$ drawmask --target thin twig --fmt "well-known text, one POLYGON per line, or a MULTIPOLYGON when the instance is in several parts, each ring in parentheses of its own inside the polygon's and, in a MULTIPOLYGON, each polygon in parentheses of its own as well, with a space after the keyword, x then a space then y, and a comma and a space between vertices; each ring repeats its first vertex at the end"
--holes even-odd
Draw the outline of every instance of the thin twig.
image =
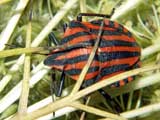
MULTIPOLYGON (((28 95, 29 97, 29 88, 30 72, 30 68, 31 60, 30 62, 31 58, 30 55, 26 55, 24 63, 24 72, 22 84, 22 89, 20 98, 18 111, 19 119, 20 119, 24 118, 27 113, 28 95)), ((31 43, 31 30, 32 32, 31 28, 32 30, 31 25, 31 20, 28 24, 27 28, 26 41, 26 48, 29 48, 31 43)))
MULTIPOLYGON (((86 13, 87 12, 86 5, 86 0, 82 0, 78 1, 80 2, 80 12, 82 13, 86 13)), ((85 17, 83 17, 83 21, 86 21, 85 17)))
POLYGON ((101 110, 98 109, 90 106, 84 105, 80 103, 74 102, 75 103, 71 103, 70 106, 73 107, 77 108, 90 113, 101 116, 102 117, 107 117, 112 118, 116 120, 126 120, 126 119, 118 115, 114 114, 101 110))
POLYGON ((140 109, 136 109, 126 112, 120 114, 120 115, 126 118, 133 118, 138 116, 143 115, 147 113, 149 114, 150 113, 157 112, 155 111, 160 111, 160 103, 156 103, 154 104, 149 105, 139 108, 140 109))
POLYGON ((153 37, 154 35, 144 24, 139 14, 140 13, 137 13, 137 17, 139 22, 143 28, 148 34, 149 35, 151 36, 149 37, 153 37))
POLYGON ((0 0, 0 5, 4 4, 11 1, 12 0, 0 0))
MULTIPOLYGON (((80 120, 85 120, 85 116, 86 112, 82 112, 81 117, 80 115, 80 120)), ((91 98, 92 97, 88 96, 86 101, 85 104, 86 105, 88 105, 91 98)))
POLYGON ((111 18, 111 20, 115 20, 118 19, 126 14, 130 12, 130 11, 135 9, 143 3, 143 0, 134 0, 134 2, 130 0, 128 0, 125 2, 119 7, 115 10, 115 12, 111 18))
POLYGON ((133 95, 134 91, 132 91, 129 93, 129 97, 127 105, 127 110, 130 110, 132 105, 133 95))

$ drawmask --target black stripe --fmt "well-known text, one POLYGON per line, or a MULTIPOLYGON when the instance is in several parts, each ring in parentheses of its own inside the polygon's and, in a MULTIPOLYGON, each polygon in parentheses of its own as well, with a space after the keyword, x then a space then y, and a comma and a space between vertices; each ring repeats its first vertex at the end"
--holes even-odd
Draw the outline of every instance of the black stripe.
POLYGON ((86 80, 83 82, 82 87, 84 88, 93 84, 96 82, 98 76, 94 76, 93 78, 86 80))
MULTIPOLYGON (((123 46, 132 47, 136 47, 139 45, 135 42, 131 42, 120 40, 109 40, 101 39, 99 46, 99 47, 103 48, 101 47, 110 47, 114 46, 112 47, 117 46, 123 46)), ((85 47, 85 45, 88 46, 94 46, 95 42, 95 40, 93 39, 89 39, 91 40, 85 40, 84 42, 80 42, 82 45, 83 43, 85 47)), ((79 44, 78 42, 77 44, 79 44)))
MULTIPOLYGON (((117 59, 126 58, 139 56, 140 54, 139 52, 135 52, 121 51, 117 51, 115 52, 99 52, 97 56, 97 53, 94 58, 94 60, 101 62, 104 62, 109 61, 115 59, 117 59)), ((45 61, 44 64, 47 65, 59 65, 72 64, 84 61, 87 61, 89 56, 89 54, 82 55, 68 59, 55 60, 55 54, 52 54, 54 55, 48 57, 45 61)), ((65 55, 65 53, 64 53, 60 55, 65 55)))
POLYGON ((127 77, 126 79, 122 80, 126 83, 125 84, 129 82, 127 77))
POLYGON ((62 39, 60 44, 63 45, 63 44, 68 42, 75 38, 82 36, 88 35, 92 35, 88 32, 82 31, 83 32, 78 32, 69 36, 66 37, 62 39))
POLYGON ((114 22, 113 21, 109 21, 109 27, 114 28, 115 28, 114 22))
POLYGON ((129 66, 128 64, 117 64, 119 65, 114 65, 109 67, 103 68, 101 69, 100 76, 103 77, 110 74, 121 71, 125 71, 129 66))
MULTIPOLYGON (((100 26, 100 25, 102 21, 102 19, 98 19, 100 20, 94 20, 90 22, 92 25, 100 26)), ((109 24, 105 24, 104 27, 115 28, 115 27, 114 23, 116 22, 108 20, 109 22, 109 24)), ((78 26, 77 25, 77 27, 78 27, 78 26)))
MULTIPOLYGON (((82 55, 68 59, 65 61, 64 59, 60 60, 53 60, 52 58, 52 64, 55 65, 59 65, 71 64, 78 63, 79 62, 88 60, 89 55, 87 54, 83 55, 82 55), (64 60, 65 62, 66 63, 63 62, 64 60), (63 64, 61 64, 61 63, 62 63, 63 64)), ((51 57, 50 58, 51 60, 51 57)))
MULTIPOLYGON (((45 59, 43 63, 45 63, 43 64, 48 66, 57 65, 62 65, 63 66, 65 64, 66 60, 64 59, 56 61, 53 57, 52 59, 52 55, 54 57, 52 54, 51 56, 49 56, 45 59)), ((54 53, 54 55, 55 55, 55 54, 54 53)))
POLYGON ((69 25, 69 28, 75 28, 80 27, 86 30, 88 30, 88 26, 87 28, 83 23, 84 22, 75 21, 71 21, 69 25))
MULTIPOLYGON (((117 35, 121 35, 123 34, 117 31, 115 31, 103 30, 102 35, 103 36, 105 36, 110 35, 108 36, 117 35)), ((91 34, 98 34, 99 33, 99 29, 90 29, 91 34)))
POLYGON ((119 87, 120 85, 119 81, 117 82, 116 82, 110 85, 110 86, 119 87))
POLYGON ((114 52, 101 52, 97 53, 99 54, 98 60, 99 58, 99 62, 104 62, 109 61, 115 59, 119 59, 133 57, 140 56, 140 53, 139 52, 135 52, 121 51, 116 51, 114 52))
MULTIPOLYGON (((82 69, 71 69, 69 70, 65 70, 64 72, 70 75, 79 75, 81 73, 82 69)), ((94 66, 96 67, 91 67, 89 68, 87 73, 90 73, 95 72, 99 70, 99 66, 94 66)))

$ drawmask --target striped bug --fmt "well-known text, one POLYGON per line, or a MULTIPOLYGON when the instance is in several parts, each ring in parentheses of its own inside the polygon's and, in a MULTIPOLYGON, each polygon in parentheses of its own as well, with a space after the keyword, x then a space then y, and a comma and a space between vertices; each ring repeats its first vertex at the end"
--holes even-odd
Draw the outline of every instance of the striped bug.
MULTIPOLYGON (((60 48, 52 50, 49 55, 44 61, 44 64, 62 72, 62 75, 60 84, 58 87, 59 91, 55 95, 60 96, 62 91, 62 87, 64 82, 64 75, 67 75, 74 80, 77 80, 81 71, 87 62, 89 56, 92 50, 98 35, 101 23, 103 20, 104 24, 100 40, 99 46, 97 50, 93 60, 85 77, 82 87, 86 87, 99 81, 129 70, 139 67, 140 57, 140 48, 136 42, 136 41, 130 32, 125 28, 121 25, 116 22, 111 21, 107 19, 102 19, 94 20, 90 22, 86 22, 82 21, 82 16, 96 16, 101 17, 110 18, 110 15, 82 13, 78 15, 77 20, 72 20, 67 26, 65 23, 63 39, 59 43, 52 32, 48 37, 57 45, 70 45, 70 47, 64 48, 60 48)), ((115 83, 111 85, 116 87, 125 85, 127 83, 133 80, 132 76, 125 79, 115 83)), ((98 91, 104 96, 105 94, 102 89, 98 91)))

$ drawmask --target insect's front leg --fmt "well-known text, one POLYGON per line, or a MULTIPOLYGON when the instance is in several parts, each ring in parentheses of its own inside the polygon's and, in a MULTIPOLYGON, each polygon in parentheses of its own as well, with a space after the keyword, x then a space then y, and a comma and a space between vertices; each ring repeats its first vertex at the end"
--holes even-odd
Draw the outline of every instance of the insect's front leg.
POLYGON ((64 34, 66 30, 68 26, 68 25, 69 24, 65 23, 63 25, 63 30, 64 34))
POLYGON ((53 32, 52 32, 48 35, 49 39, 48 46, 51 46, 52 42, 54 45, 59 45, 59 42, 55 36, 53 32))

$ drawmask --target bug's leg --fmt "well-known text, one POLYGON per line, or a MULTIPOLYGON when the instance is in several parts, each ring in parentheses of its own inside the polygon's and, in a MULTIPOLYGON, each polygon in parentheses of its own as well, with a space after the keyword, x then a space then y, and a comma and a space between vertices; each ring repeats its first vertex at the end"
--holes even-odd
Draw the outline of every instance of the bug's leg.
POLYGON ((111 106, 114 111, 114 112, 118 114, 118 113, 122 112, 122 110, 118 103, 112 98, 111 97, 110 95, 106 93, 103 89, 99 89, 98 92, 106 99, 107 103, 111 106))
POLYGON ((112 15, 114 14, 115 8, 113 8, 111 14, 107 15, 106 14, 102 14, 90 13, 80 13, 77 17, 77 21, 83 22, 82 21, 82 17, 85 16, 93 16, 98 17, 111 18, 112 15))
POLYGON ((55 79, 55 74, 52 70, 51 77, 51 82, 50 89, 52 97, 53 102, 54 100, 54 99, 53 92, 54 94, 56 87, 55 89, 56 85, 55 84, 56 80, 55 82, 56 77, 55 79))
POLYGON ((64 23, 63 26, 63 32, 65 32, 68 26, 67 23, 64 23))
POLYGON ((56 94, 57 97, 60 97, 62 93, 63 88, 65 79, 65 75, 63 70, 61 76, 60 81, 60 82, 57 93, 56 94))
POLYGON ((52 95, 54 92, 55 94, 55 96, 60 97, 62 93, 63 88, 65 79, 65 75, 63 70, 60 78, 60 81, 55 80, 56 78, 55 77, 55 73, 52 73, 51 78, 52 76, 51 90, 52 95))
POLYGON ((49 39, 49 43, 48 46, 51 46, 52 42, 54 45, 59 45, 59 42, 55 36, 53 32, 52 32, 48 35, 49 39))

